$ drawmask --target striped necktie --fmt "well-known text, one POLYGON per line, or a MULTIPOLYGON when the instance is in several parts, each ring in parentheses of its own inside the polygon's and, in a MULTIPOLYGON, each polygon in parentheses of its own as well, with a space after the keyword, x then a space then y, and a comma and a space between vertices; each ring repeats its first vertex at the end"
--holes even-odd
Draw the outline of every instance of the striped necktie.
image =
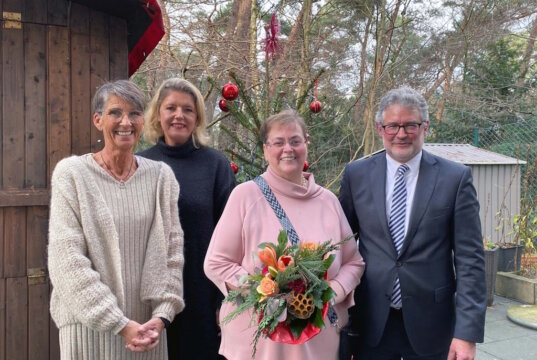
MULTIPOLYGON (((404 174, 409 170, 409 165, 403 164, 397 168, 392 201, 389 223, 389 228, 395 248, 398 254, 400 253, 405 235, 406 205, 407 194, 404 174)), ((401 308, 401 292, 399 278, 396 277, 393 288, 391 299, 391 306, 395 308, 401 308)))

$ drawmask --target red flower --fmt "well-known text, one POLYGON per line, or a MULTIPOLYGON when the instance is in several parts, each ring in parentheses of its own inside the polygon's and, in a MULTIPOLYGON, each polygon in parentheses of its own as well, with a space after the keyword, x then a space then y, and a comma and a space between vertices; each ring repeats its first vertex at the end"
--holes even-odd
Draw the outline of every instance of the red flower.
POLYGON ((306 289, 306 285, 302 279, 298 279, 288 283, 287 286, 292 290, 299 294, 304 293, 306 289))
POLYGON ((293 258, 293 257, 286 255, 282 255, 278 260, 278 270, 284 272, 287 267, 291 267, 295 266, 295 261, 293 258))

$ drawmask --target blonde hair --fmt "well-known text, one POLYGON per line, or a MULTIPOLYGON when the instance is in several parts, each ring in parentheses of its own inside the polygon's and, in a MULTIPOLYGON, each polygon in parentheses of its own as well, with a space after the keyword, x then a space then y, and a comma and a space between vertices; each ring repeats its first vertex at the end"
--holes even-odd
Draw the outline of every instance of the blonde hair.
POLYGON ((207 123, 206 119, 204 99, 197 87, 187 80, 179 78, 170 78, 163 82, 151 100, 145 115, 146 122, 143 136, 146 141, 152 144, 156 144, 159 139, 164 135, 161 125, 158 119, 160 107, 163 101, 173 91, 185 93, 191 95, 194 101, 197 114, 197 119, 196 126, 192 134, 194 147, 205 146, 209 145, 209 138, 206 132, 207 123))

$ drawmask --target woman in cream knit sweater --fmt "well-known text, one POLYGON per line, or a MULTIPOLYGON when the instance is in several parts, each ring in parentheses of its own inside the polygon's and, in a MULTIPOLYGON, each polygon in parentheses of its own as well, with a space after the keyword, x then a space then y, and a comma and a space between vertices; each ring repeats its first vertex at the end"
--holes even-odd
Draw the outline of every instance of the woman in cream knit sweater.
POLYGON ((144 94, 130 81, 117 81, 103 85, 96 93, 92 105, 94 126, 104 134, 104 149, 97 153, 70 157, 59 162, 53 173, 49 231, 48 263, 53 289, 51 301, 51 314, 60 331, 61 359, 167 359, 166 337, 161 335, 162 329, 185 307, 182 295, 183 233, 179 223, 177 203, 179 188, 171 169, 166 164, 133 156, 133 152, 143 127, 144 94))

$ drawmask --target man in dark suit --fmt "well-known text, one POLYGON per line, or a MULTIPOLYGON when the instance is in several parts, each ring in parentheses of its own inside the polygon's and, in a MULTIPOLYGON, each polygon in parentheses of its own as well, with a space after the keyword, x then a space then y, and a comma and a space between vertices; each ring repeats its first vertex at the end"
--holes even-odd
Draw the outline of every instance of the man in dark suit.
POLYGON ((382 99, 375 119, 377 129, 386 150, 347 165, 342 180, 339 198, 351 226, 358 235, 359 249, 366 263, 366 271, 355 293, 356 306, 351 311, 353 324, 358 326, 359 351, 354 358, 377 360, 422 359, 474 359, 476 350, 475 342, 483 342, 486 302, 485 270, 478 203, 469 168, 433 155, 422 150, 425 135, 429 126, 427 103, 421 95, 411 88, 403 87, 388 92, 382 99))

